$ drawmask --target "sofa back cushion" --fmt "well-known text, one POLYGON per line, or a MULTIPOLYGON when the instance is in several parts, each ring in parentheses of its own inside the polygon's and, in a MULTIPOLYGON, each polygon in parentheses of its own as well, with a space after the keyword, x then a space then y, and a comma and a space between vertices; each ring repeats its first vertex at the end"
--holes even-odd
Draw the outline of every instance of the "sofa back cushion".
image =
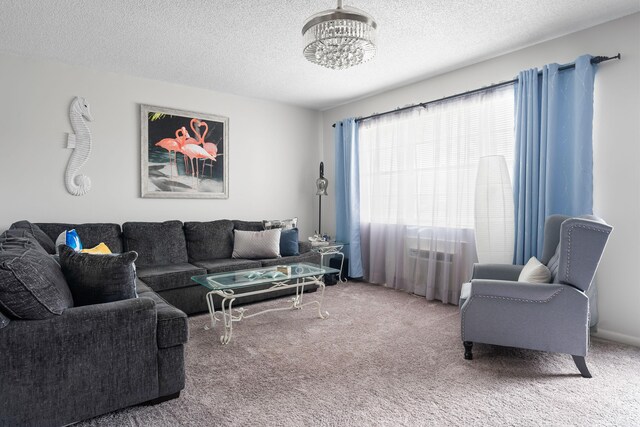
POLYGON ((44 248, 47 253, 51 254, 55 254, 55 237, 52 237, 49 235, 36 224, 31 223, 28 221, 24 220, 13 223, 10 227, 10 229, 24 229, 28 230, 33 235, 40 245, 44 248))
POLYGON ((71 292, 76 306, 80 306, 112 302, 137 297, 136 288, 136 272, 134 262, 138 255, 134 252, 128 252, 120 254, 90 254, 77 252, 64 244, 60 249, 60 262, 62 270, 71 292))
POLYGON ((175 220, 163 222, 127 222, 122 225, 124 245, 124 250, 129 251, 134 251, 138 253, 138 259, 136 264, 140 266, 148 266, 187 263, 188 257, 185 237, 182 222, 175 220))
POLYGON ((184 222, 184 230, 187 246, 189 261, 203 261, 217 259, 228 259, 232 257, 233 247, 233 237, 234 223, 229 220, 219 220, 208 222, 184 222))
POLYGON ((234 229, 244 231, 261 231, 265 230, 264 225, 262 221, 252 221, 234 220, 234 229))
POLYGON ((73 299, 59 265, 50 255, 34 249, 20 250, 13 249, 0 252, 0 309, 5 313, 15 318, 32 320, 37 319, 42 319, 62 314, 64 310, 73 306, 73 299))
POLYGON ((41 229, 55 242, 61 233, 67 230, 75 229, 82 243, 83 247, 88 248, 94 247, 101 243, 105 243, 113 253, 119 253, 124 251, 121 228, 119 224, 107 223, 89 223, 81 224, 59 223, 35 223, 41 229))

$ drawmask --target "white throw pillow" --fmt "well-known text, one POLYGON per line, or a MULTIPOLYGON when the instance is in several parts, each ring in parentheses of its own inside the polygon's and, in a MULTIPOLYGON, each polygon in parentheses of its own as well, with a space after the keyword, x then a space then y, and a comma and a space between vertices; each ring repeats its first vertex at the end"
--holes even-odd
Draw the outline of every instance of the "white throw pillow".
POLYGON ((550 270, 535 257, 531 257, 520 273, 518 280, 518 282, 539 283, 549 283, 551 276, 550 270))
POLYGON ((234 258, 251 259, 280 258, 280 245, 281 229, 277 228, 275 229, 260 231, 250 231, 234 230, 234 245, 232 257, 234 258))

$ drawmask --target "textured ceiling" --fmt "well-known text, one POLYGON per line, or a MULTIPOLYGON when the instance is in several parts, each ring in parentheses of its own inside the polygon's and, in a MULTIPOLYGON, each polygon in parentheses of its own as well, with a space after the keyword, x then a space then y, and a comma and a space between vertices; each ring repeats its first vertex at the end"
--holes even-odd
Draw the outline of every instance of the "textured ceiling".
POLYGON ((302 55, 301 28, 306 18, 322 10, 333 8, 337 2, 326 0, 285 0, 277 2, 264 0, 136 0, 3 0, 0 4, 0 51, 37 58, 46 58, 99 69, 293 104, 316 109, 326 109, 356 98, 431 76, 636 12, 640 10, 640 0, 434 0, 412 1, 390 0, 346 0, 345 4, 365 10, 378 22, 378 54, 371 62, 343 71, 329 70, 307 62, 302 55))

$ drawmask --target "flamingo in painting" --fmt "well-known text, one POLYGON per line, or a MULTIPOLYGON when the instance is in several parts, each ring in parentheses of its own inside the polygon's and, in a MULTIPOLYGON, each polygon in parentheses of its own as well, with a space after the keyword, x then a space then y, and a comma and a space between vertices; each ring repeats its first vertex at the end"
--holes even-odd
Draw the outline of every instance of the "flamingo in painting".
MULTIPOLYGON (((205 139, 209 129, 207 123, 194 118, 192 119, 190 124, 191 128, 198 137, 198 144, 202 145, 206 152, 213 156, 210 166, 211 170, 211 174, 213 177, 213 162, 217 161, 216 158, 218 154, 218 149, 217 144, 205 141, 205 139), (199 131, 200 127, 205 127, 204 131, 201 136, 199 131)), ((206 163, 206 158, 203 164, 203 176, 206 163)))
MULTIPOLYGON (((172 180, 173 178, 173 165, 177 160, 177 152, 181 152, 181 148, 182 146, 181 142, 186 138, 184 135, 186 132, 185 126, 180 129, 176 130, 176 138, 165 138, 156 143, 155 146, 158 146, 168 151, 169 152, 170 174, 172 180), (171 153, 174 152, 174 160, 172 164, 171 153)), ((177 174, 177 165, 176 163, 176 174, 177 174)))
POLYGON ((205 151, 200 145, 194 144, 185 144, 182 148, 181 152, 190 159, 191 167, 191 174, 193 178, 194 176, 193 158, 197 159, 196 160, 195 175, 196 181, 196 185, 198 185, 198 175, 199 169, 197 163, 199 159, 208 159, 215 160, 215 158, 205 151))

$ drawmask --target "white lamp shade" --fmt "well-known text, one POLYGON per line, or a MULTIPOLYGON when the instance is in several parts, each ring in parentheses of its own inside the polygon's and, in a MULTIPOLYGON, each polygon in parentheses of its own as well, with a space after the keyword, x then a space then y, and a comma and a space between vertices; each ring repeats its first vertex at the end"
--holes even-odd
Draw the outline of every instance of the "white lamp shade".
POLYGON ((475 236, 478 259, 480 263, 491 263, 512 264, 513 258, 515 233, 514 226, 514 207, 512 187, 505 159, 503 156, 494 155, 481 157, 476 181, 475 200, 475 236))

